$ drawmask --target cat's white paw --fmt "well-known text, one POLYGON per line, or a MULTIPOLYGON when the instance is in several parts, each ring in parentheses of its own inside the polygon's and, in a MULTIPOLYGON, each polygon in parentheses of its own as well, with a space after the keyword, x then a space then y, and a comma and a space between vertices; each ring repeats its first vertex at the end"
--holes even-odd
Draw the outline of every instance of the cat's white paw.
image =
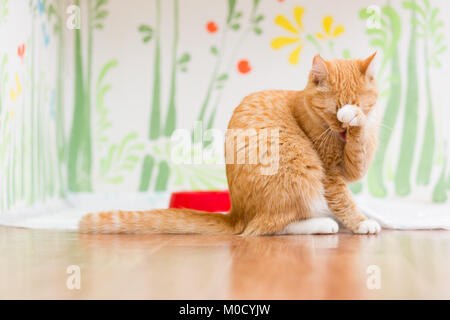
POLYGON ((345 105, 339 109, 337 113, 337 116, 338 120, 344 123, 348 123, 352 121, 356 116, 356 107, 352 105, 345 105))
POLYGON ((333 219, 325 217, 319 218, 313 218, 305 220, 299 221, 294 222, 285 227, 285 228, 281 234, 332 234, 337 233, 339 228, 337 223, 333 219))
POLYGON ((316 219, 311 219, 313 220, 312 227, 312 233, 321 234, 330 234, 337 233, 339 229, 337 222, 330 218, 314 218, 316 219))
POLYGON ((349 123, 350 126, 360 126, 362 124, 361 119, 357 116, 355 116, 349 123))
POLYGON ((360 110, 358 110, 358 107, 353 105, 346 105, 342 107, 341 107, 337 113, 337 117, 339 121, 345 124, 347 124, 351 126, 361 126, 363 122, 363 121, 360 110))
POLYGON ((375 234, 380 232, 381 228, 377 221, 370 219, 368 219, 361 222, 358 227, 354 233, 361 234, 375 234))

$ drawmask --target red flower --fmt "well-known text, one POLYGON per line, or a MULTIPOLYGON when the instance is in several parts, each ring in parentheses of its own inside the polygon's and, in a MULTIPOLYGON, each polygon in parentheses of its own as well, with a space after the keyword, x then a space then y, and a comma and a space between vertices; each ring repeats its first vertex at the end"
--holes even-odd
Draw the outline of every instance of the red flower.
POLYGON ((218 31, 218 27, 216 23, 213 21, 211 21, 207 23, 206 28, 209 33, 214 33, 218 31))
POLYGON ((25 44, 21 44, 23 45, 19 45, 17 51, 17 53, 23 63, 23 61, 25 50, 25 44))
POLYGON ((245 74, 249 73, 251 71, 251 67, 248 60, 242 59, 244 60, 240 60, 237 65, 237 68, 240 73, 245 74))

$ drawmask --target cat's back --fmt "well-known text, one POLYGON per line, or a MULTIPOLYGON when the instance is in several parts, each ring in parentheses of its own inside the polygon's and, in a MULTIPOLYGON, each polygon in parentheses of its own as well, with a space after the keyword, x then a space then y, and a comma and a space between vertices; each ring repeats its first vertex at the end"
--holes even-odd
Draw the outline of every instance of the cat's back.
POLYGON ((278 125, 286 121, 291 122, 293 120, 291 108, 291 103, 299 93, 298 91, 282 90, 265 90, 263 91, 255 92, 245 97, 239 105, 235 109, 229 123, 228 129, 257 128, 267 127, 273 125, 278 125))
MULTIPOLYGON (((270 215, 275 212, 292 213, 296 215, 303 212, 298 206, 304 197, 308 199, 315 197, 310 190, 321 189, 322 171, 321 162, 310 141, 295 118, 294 111, 301 101, 302 91, 267 90, 251 94, 243 99, 239 106, 235 109, 228 126, 225 148, 226 170, 233 215, 244 216, 243 221, 249 221, 255 216, 270 215)), ((267 226, 270 219, 263 218, 262 224, 267 226)))

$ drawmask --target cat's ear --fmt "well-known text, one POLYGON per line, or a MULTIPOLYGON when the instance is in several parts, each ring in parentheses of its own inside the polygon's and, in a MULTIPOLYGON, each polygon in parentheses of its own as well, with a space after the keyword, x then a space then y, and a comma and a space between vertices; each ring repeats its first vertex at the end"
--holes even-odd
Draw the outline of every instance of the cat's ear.
POLYGON ((321 83, 322 81, 326 80, 328 73, 327 65, 325 60, 318 54, 314 56, 311 72, 312 80, 317 84, 321 83))
POLYGON ((373 78, 375 74, 375 57, 377 52, 374 52, 373 54, 366 59, 361 61, 360 61, 359 65, 361 73, 366 75, 370 78, 373 78))

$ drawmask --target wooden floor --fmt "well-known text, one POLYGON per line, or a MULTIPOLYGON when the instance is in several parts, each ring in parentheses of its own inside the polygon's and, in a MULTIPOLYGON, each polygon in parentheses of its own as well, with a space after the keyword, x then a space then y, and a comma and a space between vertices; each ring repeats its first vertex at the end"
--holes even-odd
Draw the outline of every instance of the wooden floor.
POLYGON ((343 299, 387 299, 450 298, 450 231, 383 231, 379 236, 357 236, 346 233, 328 236, 286 236, 246 238, 234 236, 192 236, 182 235, 114 236, 82 235, 75 233, 54 232, 0 227, 0 298, 49 299, 53 298, 72 299, 343 299), (67 268, 72 265, 79 266, 81 274, 81 289, 67 289, 67 268), (375 289, 370 285, 376 274, 375 269, 380 271, 380 289, 375 289))

